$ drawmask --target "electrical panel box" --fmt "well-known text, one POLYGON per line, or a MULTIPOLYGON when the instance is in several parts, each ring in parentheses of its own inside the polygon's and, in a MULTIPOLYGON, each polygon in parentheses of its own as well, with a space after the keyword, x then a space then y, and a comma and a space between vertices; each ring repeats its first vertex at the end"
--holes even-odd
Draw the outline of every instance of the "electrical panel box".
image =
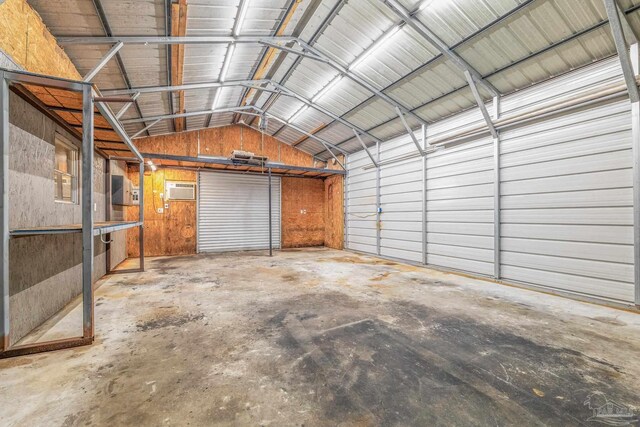
POLYGON ((123 205, 121 206, 139 205, 139 188, 133 186, 128 178, 122 175, 111 175, 111 201, 113 205, 123 205))
POLYGON ((196 199, 196 182, 167 181, 165 185, 165 200, 180 200, 187 201, 196 199))

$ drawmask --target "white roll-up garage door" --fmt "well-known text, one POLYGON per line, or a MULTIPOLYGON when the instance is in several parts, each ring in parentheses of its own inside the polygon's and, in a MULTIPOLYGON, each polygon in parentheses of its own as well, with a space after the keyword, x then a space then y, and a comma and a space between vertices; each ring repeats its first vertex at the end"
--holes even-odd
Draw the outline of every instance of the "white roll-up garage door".
MULTIPOLYGON (((216 252, 246 250, 269 249, 269 216, 268 177, 264 175, 243 175, 227 173, 201 172, 198 175, 198 252, 216 252)), ((280 248, 281 194, 281 182, 279 177, 272 176, 272 236, 274 248, 280 248)))

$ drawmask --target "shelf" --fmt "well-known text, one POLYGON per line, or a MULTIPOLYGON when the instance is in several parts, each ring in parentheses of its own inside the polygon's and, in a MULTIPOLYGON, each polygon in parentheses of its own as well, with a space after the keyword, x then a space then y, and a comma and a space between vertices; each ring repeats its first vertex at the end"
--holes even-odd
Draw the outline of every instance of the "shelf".
MULTIPOLYGON (((65 225, 42 227, 36 227, 11 230, 9 234, 13 237, 53 234, 82 233, 82 224, 71 224, 69 225, 65 225)), ((142 225, 142 222, 122 222, 112 221, 110 222, 98 222, 94 223, 94 228, 93 232, 94 236, 98 236, 135 227, 142 225)))

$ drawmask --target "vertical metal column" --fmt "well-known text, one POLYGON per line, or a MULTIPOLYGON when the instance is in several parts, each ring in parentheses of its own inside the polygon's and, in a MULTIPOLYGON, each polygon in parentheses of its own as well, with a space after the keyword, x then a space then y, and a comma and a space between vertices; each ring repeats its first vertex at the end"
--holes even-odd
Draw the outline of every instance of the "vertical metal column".
POLYGON ((145 166, 142 160, 139 167, 139 222, 141 223, 139 227, 139 265, 140 271, 144 271, 144 257, 145 259, 144 250, 144 172, 145 166))
MULTIPOLYGON (((498 281, 501 277, 501 204, 500 171, 501 166, 500 159, 500 135, 498 131, 493 139, 494 163, 494 278, 498 281)), ((495 97, 493 103, 493 116, 494 120, 498 120, 500 116, 500 101, 499 97, 495 97)))
POLYGON ((422 156, 422 183, 423 187, 422 196, 422 260, 423 264, 427 265, 427 254, 428 250, 427 229, 428 224, 427 219, 427 154, 426 156, 427 143, 426 139, 427 135, 426 125, 422 125, 421 130, 423 155, 422 156))
POLYGON ((271 168, 268 168, 268 198, 269 196, 268 206, 269 238, 269 256, 271 257, 273 256, 272 237, 272 173, 271 168))
POLYGON ((634 272, 635 294, 635 304, 640 306, 640 102, 632 102, 631 106, 632 122, 632 139, 633 173, 633 223, 634 245, 634 272))
POLYGON ((349 212, 348 208, 349 202, 348 197, 349 189, 348 185, 349 175, 349 161, 348 156, 345 156, 345 165, 348 167, 345 169, 346 173, 343 178, 343 203, 344 207, 343 211, 344 213, 344 228, 343 239, 344 237, 343 247, 347 249, 349 248, 349 212))
POLYGON ((9 291, 9 84, 5 77, 4 73, 0 71, 0 234, 1 238, 0 247, 0 273, 1 289, 0 316, 0 351, 8 350, 9 344, 10 333, 9 320, 9 300, 10 296, 9 291))
POLYGON ((377 255, 381 255, 381 196, 381 192, 380 185, 381 187, 380 165, 379 166, 380 158, 380 144, 378 141, 376 144, 377 160, 378 164, 376 167, 376 245, 377 255))
POLYGON ((92 96, 92 89, 91 85, 84 85, 83 90, 83 111, 82 134, 82 201, 81 205, 82 217, 82 278, 83 300, 83 338, 94 338, 94 300, 92 280, 94 250, 93 221, 93 186, 94 182, 93 173, 94 150, 93 143, 94 117, 94 108, 92 96))
MULTIPOLYGON (((105 187, 105 221, 109 222, 111 219, 111 206, 112 202, 111 195, 111 164, 108 158, 105 161, 104 175, 105 187)), ((105 244, 105 263, 106 267, 105 270, 108 275, 111 271, 111 233, 107 233, 105 236, 108 243, 105 244)))

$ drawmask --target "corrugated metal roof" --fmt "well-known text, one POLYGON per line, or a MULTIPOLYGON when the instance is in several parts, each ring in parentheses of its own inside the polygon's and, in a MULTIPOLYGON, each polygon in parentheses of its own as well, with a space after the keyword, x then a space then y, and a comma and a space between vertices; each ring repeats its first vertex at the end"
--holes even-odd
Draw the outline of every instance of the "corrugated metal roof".
MULTIPOLYGON (((601 0, 540 0, 427 0, 430 5, 418 10, 425 0, 400 0, 408 11, 503 94, 514 92, 616 54, 601 0)), ((475 106, 464 76, 455 64, 400 18, 381 0, 301 0, 281 34, 299 36, 336 63, 363 79, 426 122, 433 122, 475 106), (398 25, 402 27, 380 46, 379 41, 398 25)), ((379 138, 387 139, 405 132, 391 105, 347 76, 321 96, 317 97, 340 73, 323 62, 280 52, 260 76, 270 78, 379 138)), ((165 35, 165 0, 101 0, 104 12, 113 35, 165 35)), ((29 0, 55 36, 104 36, 105 32, 91 0, 29 0)), ((243 0, 188 0, 187 36, 231 35, 243 0)), ((169 82, 166 45, 127 45, 119 53, 131 86, 165 85, 169 82)), ((185 52, 184 83, 218 81, 229 50, 228 44, 186 45, 185 52)), ((271 36, 276 34, 294 0, 245 0, 247 8, 245 18, 239 30, 241 35, 271 36)), ((310 107, 292 121, 296 126, 348 151, 360 150, 351 128, 310 107)), ((226 80, 252 79, 267 49, 259 44, 237 44, 230 60, 226 80)), ((247 102, 257 106, 288 121, 304 104, 294 98, 253 91, 247 102)), ((267 131, 287 143, 325 158, 329 156, 320 143, 273 120, 267 131)), ((86 72, 108 51, 108 46, 68 45, 65 49, 82 74, 86 72)), ((172 109, 168 94, 143 94, 137 103, 143 117, 170 113, 178 108, 176 98, 172 109)), ((187 118, 187 129, 228 124, 241 117, 249 124, 252 117, 229 113, 187 118)), ((186 91, 186 111, 208 110, 212 106, 216 89, 186 91)), ((122 71, 113 60, 96 78, 97 86, 106 89, 126 86, 122 71)), ((248 90, 242 87, 222 88, 218 107, 240 106, 248 90)), ((640 0, 623 0, 619 2, 636 30, 640 30, 640 0)), ((154 134, 172 132, 172 120, 164 120, 148 132, 154 134)), ((142 128, 142 123, 126 125, 127 132, 133 133, 142 128)), ((139 118, 136 109, 130 109, 124 118, 139 118)), ((407 115, 410 126, 418 126, 421 122, 407 115)))

